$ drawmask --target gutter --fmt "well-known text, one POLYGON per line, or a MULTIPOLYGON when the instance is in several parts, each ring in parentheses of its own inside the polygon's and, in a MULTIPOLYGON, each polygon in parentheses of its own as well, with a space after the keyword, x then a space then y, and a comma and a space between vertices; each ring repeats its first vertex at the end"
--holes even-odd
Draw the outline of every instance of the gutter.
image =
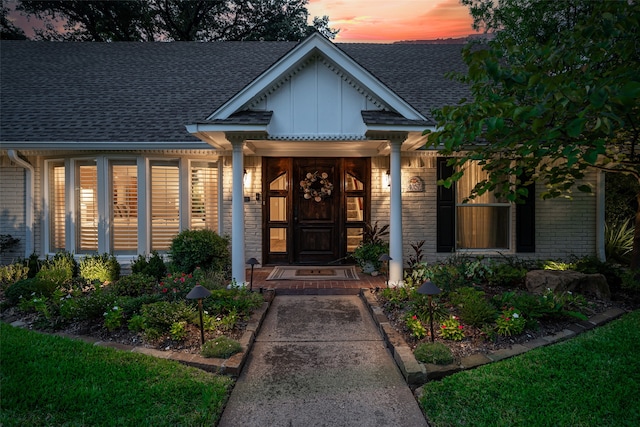
POLYGON ((597 172, 596 207, 596 248, 597 258, 604 263, 606 261, 605 240, 605 173, 601 171, 597 172))
POLYGON ((25 169, 26 173, 25 178, 25 246, 25 258, 28 258, 34 251, 34 208, 34 196, 35 190, 34 175, 35 171, 33 166, 21 158, 19 156, 16 150, 11 149, 7 150, 8 156, 12 162, 25 169))

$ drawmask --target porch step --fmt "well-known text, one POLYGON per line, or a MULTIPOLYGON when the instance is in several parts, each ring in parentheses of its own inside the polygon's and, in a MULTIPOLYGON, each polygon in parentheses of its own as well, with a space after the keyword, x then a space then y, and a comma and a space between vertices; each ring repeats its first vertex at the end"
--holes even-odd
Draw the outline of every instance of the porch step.
POLYGON ((306 288, 302 289, 296 288, 279 288, 267 289, 270 291, 275 291, 275 295, 358 295, 360 292, 360 288, 319 288, 306 288))

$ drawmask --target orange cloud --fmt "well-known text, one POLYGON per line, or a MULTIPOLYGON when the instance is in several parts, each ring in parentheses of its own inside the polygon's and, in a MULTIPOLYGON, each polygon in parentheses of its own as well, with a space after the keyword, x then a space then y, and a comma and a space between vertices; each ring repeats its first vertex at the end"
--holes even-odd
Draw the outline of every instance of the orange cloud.
POLYGON ((463 37, 472 33, 471 18, 466 7, 460 5, 459 0, 396 0, 392 2, 385 0, 352 0, 348 1, 330 0, 310 0, 308 7, 311 16, 320 15, 328 15, 330 19, 330 26, 341 30, 336 40, 340 42, 391 42, 401 40, 413 40, 458 37, 463 37))

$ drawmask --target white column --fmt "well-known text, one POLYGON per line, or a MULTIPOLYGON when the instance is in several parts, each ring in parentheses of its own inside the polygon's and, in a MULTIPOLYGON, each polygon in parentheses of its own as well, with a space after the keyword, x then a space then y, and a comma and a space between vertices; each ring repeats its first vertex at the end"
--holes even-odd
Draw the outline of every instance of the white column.
POLYGON ((243 151, 244 141, 239 138, 232 140, 232 226, 231 243, 232 249, 231 253, 232 257, 232 277, 236 282, 238 286, 246 286, 245 261, 245 250, 244 203, 244 193, 243 189, 244 167, 243 151))
POLYGON ((390 247, 389 254, 392 259, 389 263, 389 286, 401 286, 403 283, 403 248, 402 225, 402 200, 401 191, 402 187, 401 178, 401 150, 402 140, 394 139, 390 143, 390 176, 391 180, 390 197, 390 224, 389 231, 390 247))

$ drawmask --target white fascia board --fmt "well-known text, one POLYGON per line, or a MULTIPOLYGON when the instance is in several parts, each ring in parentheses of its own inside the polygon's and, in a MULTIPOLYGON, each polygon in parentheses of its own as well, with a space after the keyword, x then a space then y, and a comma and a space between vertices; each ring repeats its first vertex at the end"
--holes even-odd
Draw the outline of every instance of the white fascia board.
POLYGON ((372 125, 366 125, 366 130, 369 131, 395 132, 418 132, 422 133, 427 129, 432 129, 434 126, 416 125, 403 125, 376 124, 372 125))
POLYGON ((45 150, 49 151, 60 150, 96 150, 100 151, 111 150, 164 150, 187 149, 194 149, 201 150, 211 149, 211 146, 202 141, 192 140, 187 141, 144 141, 146 142, 134 141, 117 142, 111 141, 94 142, 80 141, 4 141, 0 142, 0 149, 5 150, 11 149, 22 150, 45 150))
POLYGON ((214 123, 198 123, 186 126, 188 132, 193 134, 207 132, 266 132, 268 125, 262 124, 236 124, 214 123))
POLYGON ((217 119, 225 119, 245 106, 256 96, 281 78, 315 51, 319 52, 351 76, 374 95, 378 97, 395 111, 408 119, 417 120, 427 120, 424 116, 386 86, 330 41, 317 32, 295 47, 265 72, 259 76, 241 91, 208 117, 208 120, 217 119))

